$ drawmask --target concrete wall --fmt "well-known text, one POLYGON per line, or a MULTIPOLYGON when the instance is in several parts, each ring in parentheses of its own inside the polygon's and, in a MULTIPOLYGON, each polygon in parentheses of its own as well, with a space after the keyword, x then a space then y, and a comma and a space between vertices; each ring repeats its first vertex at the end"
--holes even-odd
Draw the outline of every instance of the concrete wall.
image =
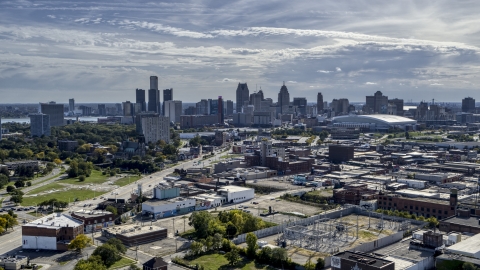
POLYGON ((57 241, 56 237, 33 236, 31 236, 23 235, 22 238, 22 248, 25 249, 37 249, 56 250, 57 248, 57 241))

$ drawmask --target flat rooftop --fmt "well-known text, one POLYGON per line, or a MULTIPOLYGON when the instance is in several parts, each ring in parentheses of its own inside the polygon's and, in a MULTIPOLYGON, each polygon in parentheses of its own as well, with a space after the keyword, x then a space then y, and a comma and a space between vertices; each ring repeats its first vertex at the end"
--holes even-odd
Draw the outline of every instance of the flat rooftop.
POLYGON ((89 217, 95 217, 108 215, 113 213, 106 211, 101 211, 89 210, 81 209, 79 210, 74 212, 75 215, 84 217, 88 218, 89 217))
POLYGON ((175 203, 185 202, 187 200, 191 200, 190 198, 186 198, 176 197, 178 198, 163 200, 157 199, 153 199, 143 202, 146 203, 149 205, 154 205, 156 206, 161 205, 165 205, 175 203))
POLYGON ((449 252, 467 256, 471 257, 475 257, 475 253, 476 254, 480 252, 480 234, 476 234, 476 235, 457 243, 447 248, 449 252))
POLYGON ((32 227, 45 228, 54 229, 66 227, 76 227, 84 224, 83 223, 83 222, 75 219, 72 217, 63 214, 59 214, 55 213, 41 218, 23 225, 23 226, 32 227))
POLYGON ((342 258, 354 261, 372 266, 378 268, 383 267, 393 262, 384 259, 380 257, 364 253, 356 252, 347 251, 339 253, 333 255, 333 256, 342 258))
POLYGON ((226 186, 219 188, 219 191, 226 191, 228 190, 230 192, 238 192, 243 191, 252 190, 251 188, 247 188, 238 186, 234 186, 231 185, 227 186, 226 186))
POLYGON ((119 234, 126 237, 131 237, 140 235, 157 231, 166 230, 166 228, 161 227, 154 225, 148 226, 150 225, 144 226, 132 224, 131 225, 127 225, 115 227, 109 227, 102 229, 107 232, 114 235, 119 234))
POLYGON ((466 218, 454 216, 455 217, 452 217, 441 220, 443 222, 449 223, 466 226, 476 227, 480 227, 479 223, 479 219, 476 217, 472 217, 466 218))

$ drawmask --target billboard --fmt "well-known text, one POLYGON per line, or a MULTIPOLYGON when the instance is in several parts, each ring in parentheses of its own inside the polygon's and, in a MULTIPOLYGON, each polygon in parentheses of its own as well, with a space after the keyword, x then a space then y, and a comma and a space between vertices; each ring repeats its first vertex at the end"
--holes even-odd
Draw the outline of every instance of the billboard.
POLYGON ((339 257, 332 256, 331 259, 331 267, 340 268, 341 268, 341 258, 339 257))

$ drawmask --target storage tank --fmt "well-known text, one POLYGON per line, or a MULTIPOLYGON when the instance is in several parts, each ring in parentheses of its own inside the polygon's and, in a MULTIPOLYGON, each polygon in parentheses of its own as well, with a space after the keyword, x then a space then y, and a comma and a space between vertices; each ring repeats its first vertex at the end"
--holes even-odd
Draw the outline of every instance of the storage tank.
POLYGON ((452 233, 448 235, 448 244, 451 245, 461 242, 462 238, 461 239, 461 234, 457 233, 452 233))

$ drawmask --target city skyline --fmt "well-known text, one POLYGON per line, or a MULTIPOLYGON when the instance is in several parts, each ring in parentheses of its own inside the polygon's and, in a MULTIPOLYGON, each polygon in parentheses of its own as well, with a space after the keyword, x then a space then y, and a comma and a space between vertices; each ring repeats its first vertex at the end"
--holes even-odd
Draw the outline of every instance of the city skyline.
POLYGON ((369 2, 333 1, 308 1, 301 4, 289 2, 251 2, 223 3, 213 2, 118 2, 100 3, 92 1, 72 2, 42 2, 14 1, 0 3, 0 71, 0 89, 3 103, 33 103, 54 100, 63 103, 73 96, 78 103, 105 103, 135 100, 135 88, 149 90, 148 76, 158 76, 158 89, 175 89, 175 95, 187 103, 222 95, 224 100, 235 100, 235 93, 238 83, 248 83, 250 92, 262 88, 265 96, 275 99, 284 80, 292 97, 305 97, 313 103, 318 92, 322 92, 323 100, 330 102, 335 98, 347 98, 353 102, 360 101, 379 90, 388 97, 417 101, 434 99, 439 102, 460 102, 462 98, 469 96, 475 98, 480 79, 477 75, 480 51, 478 5, 470 1, 455 2, 441 1, 430 3, 423 1, 392 3, 380 1, 369 2))

